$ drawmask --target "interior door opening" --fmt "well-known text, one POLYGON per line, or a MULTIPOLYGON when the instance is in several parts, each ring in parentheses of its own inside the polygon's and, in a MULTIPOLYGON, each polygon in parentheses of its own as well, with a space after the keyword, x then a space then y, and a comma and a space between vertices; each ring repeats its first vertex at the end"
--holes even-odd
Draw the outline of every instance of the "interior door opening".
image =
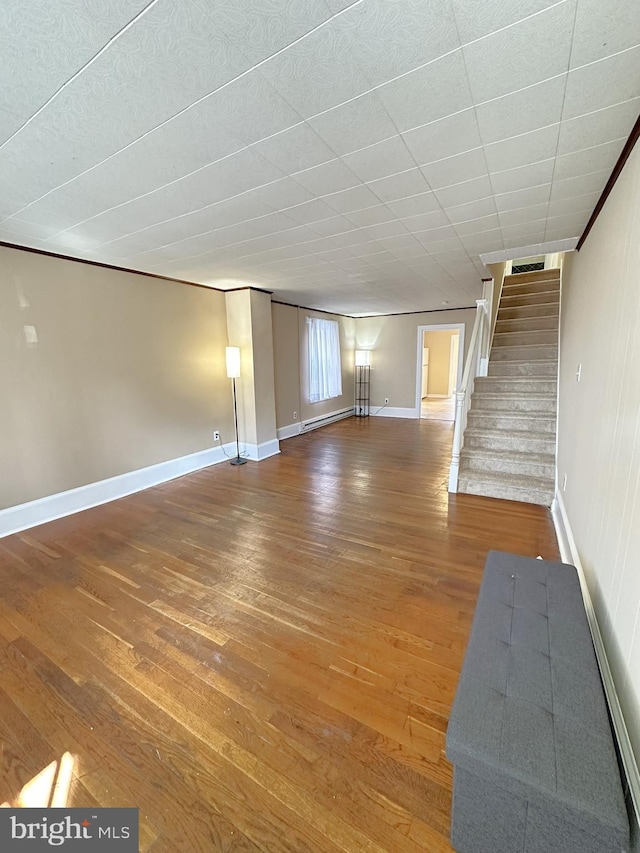
POLYGON ((461 348, 460 344, 461 330, 458 326, 453 327, 425 327, 420 330, 419 387, 419 418, 454 422, 455 417, 455 394, 459 384, 461 372, 461 348))

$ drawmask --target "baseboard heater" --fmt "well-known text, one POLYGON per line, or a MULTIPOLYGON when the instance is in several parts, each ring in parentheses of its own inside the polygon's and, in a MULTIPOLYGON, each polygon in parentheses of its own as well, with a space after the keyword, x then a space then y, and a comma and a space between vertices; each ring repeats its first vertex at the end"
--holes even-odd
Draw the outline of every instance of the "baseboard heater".
POLYGON ((353 416, 355 411, 355 407, 350 407, 350 408, 306 421, 301 424, 301 432, 306 432, 329 424, 342 419, 353 416))

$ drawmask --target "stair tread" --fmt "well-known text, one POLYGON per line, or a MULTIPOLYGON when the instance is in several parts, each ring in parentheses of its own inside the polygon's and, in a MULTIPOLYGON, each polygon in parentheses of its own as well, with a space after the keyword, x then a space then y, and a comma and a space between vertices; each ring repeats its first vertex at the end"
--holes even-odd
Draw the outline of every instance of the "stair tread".
POLYGON ((479 389, 474 388, 473 394, 482 395, 483 398, 496 399, 498 400, 506 398, 519 398, 523 396, 528 399, 531 398, 543 400, 544 399, 550 399, 555 400, 557 395, 552 391, 547 392, 533 391, 529 391, 525 394, 508 391, 498 391, 479 389))
POLYGON ((498 414, 490 409, 478 409, 470 408, 469 414, 485 416, 491 417, 529 419, 542 419, 547 420, 551 419, 555 420, 556 416, 555 413, 546 412, 524 411, 513 411, 505 412, 501 410, 498 414))

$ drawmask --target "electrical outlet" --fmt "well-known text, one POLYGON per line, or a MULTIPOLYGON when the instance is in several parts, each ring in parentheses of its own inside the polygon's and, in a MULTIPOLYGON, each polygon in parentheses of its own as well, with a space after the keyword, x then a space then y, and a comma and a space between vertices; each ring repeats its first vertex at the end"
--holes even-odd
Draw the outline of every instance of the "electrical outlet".
POLYGON ((293 419, 294 421, 297 420, 298 416, 298 414, 295 410, 293 413, 293 419))
POLYGON ((563 478, 562 491, 564 492, 566 491, 567 481, 567 474, 565 473, 563 478))
POLYGON ((216 441, 220 440, 220 432, 216 430, 213 434, 214 441, 216 441))
POLYGON ((580 383, 581 377, 582 367, 582 363, 577 366, 576 375, 576 381, 580 383))
POLYGON ((386 397, 384 399, 384 403, 386 406, 389 402, 389 399, 390 398, 386 397))

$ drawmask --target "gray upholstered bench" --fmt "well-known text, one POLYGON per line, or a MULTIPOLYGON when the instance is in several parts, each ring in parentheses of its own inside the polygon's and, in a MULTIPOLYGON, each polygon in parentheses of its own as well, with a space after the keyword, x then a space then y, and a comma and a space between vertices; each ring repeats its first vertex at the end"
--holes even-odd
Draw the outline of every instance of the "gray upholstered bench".
POLYGON ((447 733, 447 755, 455 767, 451 838, 453 847, 461 853, 620 853, 628 850, 630 833, 606 705, 575 567, 492 551, 488 555, 474 621, 447 733))

